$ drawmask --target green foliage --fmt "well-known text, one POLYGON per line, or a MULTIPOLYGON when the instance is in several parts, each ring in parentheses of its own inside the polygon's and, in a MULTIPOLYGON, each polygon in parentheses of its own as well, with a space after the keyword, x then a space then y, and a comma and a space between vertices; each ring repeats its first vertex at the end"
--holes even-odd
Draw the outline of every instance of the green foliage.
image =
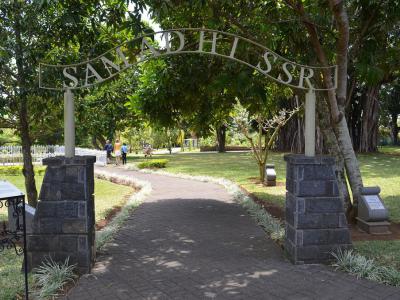
POLYGON ((337 269, 350 273, 354 275, 358 278, 364 278, 375 281, 391 285, 398 286, 400 285, 400 272, 392 267, 386 267, 377 265, 373 259, 369 259, 357 253, 352 250, 343 250, 339 249, 331 254, 335 260, 333 266, 337 269))
MULTIPOLYGON (((17 176, 22 175, 22 171, 23 167, 19 165, 15 165, 17 166, 0 166, 0 175, 15 176, 17 176)), ((35 167, 35 171, 36 175, 43 176, 45 173, 46 167, 35 167)))
POLYGON ((374 241, 360 241, 354 242, 354 246, 356 251, 362 255, 373 259, 381 265, 386 266, 393 267, 400 271, 400 251, 399 253, 400 245, 400 240, 391 240, 387 241, 379 240, 374 241))
POLYGON ((152 169, 161 168, 165 168, 168 162, 168 160, 166 159, 150 159, 152 160, 147 160, 139 163, 137 166, 141 169, 147 168, 152 169))
POLYGON ((56 297, 65 284, 72 282, 78 277, 74 273, 75 265, 69 265, 69 258, 67 258, 63 264, 56 263, 51 257, 45 260, 38 268, 33 270, 33 279, 37 290, 35 295, 40 299, 47 299, 56 297))
POLYGON ((16 136, 15 131, 16 130, 8 129, 1 129, 0 127, 0 146, 9 145, 18 145, 20 142, 19 138, 16 136))

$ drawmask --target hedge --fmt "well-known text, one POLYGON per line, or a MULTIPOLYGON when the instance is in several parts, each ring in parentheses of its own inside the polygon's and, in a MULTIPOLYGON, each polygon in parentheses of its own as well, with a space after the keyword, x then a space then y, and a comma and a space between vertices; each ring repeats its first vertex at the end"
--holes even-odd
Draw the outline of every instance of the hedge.
MULTIPOLYGON (((0 175, 16 176, 21 175, 22 175, 22 168, 24 168, 20 165, 16 165, 18 166, 0 166, 0 175)), ((43 176, 45 172, 46 168, 41 166, 39 167, 35 167, 35 173, 36 175, 43 176)))
POLYGON ((139 169, 143 169, 146 168, 150 169, 161 168, 165 168, 168 161, 167 159, 155 159, 151 160, 148 160, 141 162, 137 165, 139 169))

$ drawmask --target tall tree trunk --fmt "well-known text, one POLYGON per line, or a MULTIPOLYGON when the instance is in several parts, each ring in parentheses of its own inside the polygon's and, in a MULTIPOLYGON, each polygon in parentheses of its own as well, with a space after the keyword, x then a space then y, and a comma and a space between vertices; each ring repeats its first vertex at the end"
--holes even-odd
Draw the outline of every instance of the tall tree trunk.
POLYGON ((23 54, 23 45, 21 37, 21 30, 20 19, 21 13, 18 1, 14 1, 14 7, 15 11, 14 30, 16 39, 15 52, 15 56, 18 75, 17 78, 19 89, 18 88, 19 112, 19 133, 21 138, 23 159, 23 174, 25 178, 25 186, 29 205, 36 207, 37 203, 37 191, 35 183, 35 177, 31 153, 31 142, 28 119, 28 102, 26 86, 26 81, 23 63, 24 59, 23 54))
POLYGON ((217 151, 221 153, 224 152, 225 152, 226 140, 226 131, 227 127, 226 124, 222 124, 222 125, 217 127, 217 151))
POLYGON ((36 207, 37 203, 37 199, 38 195, 35 182, 35 177, 34 170, 32 162, 31 149, 31 141, 29 133, 29 125, 27 121, 27 106, 25 101, 21 99, 21 104, 19 119, 20 117, 20 134, 22 146, 23 162, 23 173, 25 180, 25 186, 29 205, 36 207))
POLYGON ((398 114, 392 114, 391 117, 391 132, 393 145, 397 145, 399 144, 398 139, 399 129, 400 129, 397 124, 398 114))
MULTIPOLYGON (((357 159, 352 144, 345 116, 345 111, 347 92, 347 82, 348 78, 347 65, 348 48, 349 40, 349 21, 344 1, 329 0, 329 5, 334 17, 336 28, 338 33, 337 40, 336 58, 337 70, 337 90, 333 90, 334 86, 330 70, 324 69, 324 73, 323 80, 325 88, 331 89, 327 93, 327 100, 330 110, 331 120, 342 156, 343 156, 346 169, 346 174, 349 180, 353 196, 352 216, 357 215, 358 203, 360 196, 360 189, 363 185, 361 174, 357 159)), ((306 12, 301 2, 286 1, 300 16, 304 25, 308 32, 311 44, 321 65, 325 67, 329 66, 328 58, 322 46, 321 41, 316 25, 306 12)))
POLYGON ((332 128, 328 118, 325 117, 329 115, 329 110, 323 98, 319 98, 317 102, 317 121, 323 137, 323 153, 327 153, 335 158, 335 171, 336 175, 339 185, 339 190, 344 200, 344 204, 347 211, 351 206, 351 201, 349 192, 346 181, 345 166, 343 157, 340 150, 336 136, 332 128))
POLYGON ((265 179, 266 172, 266 168, 265 164, 260 164, 259 162, 259 171, 260 179, 260 183, 264 183, 265 179))
POLYGON ((379 111, 380 105, 378 97, 379 93, 380 85, 370 87, 366 88, 366 89, 363 101, 362 122, 360 139, 359 150, 361 152, 376 152, 378 144, 379 122, 379 111))
POLYGON ((347 107, 346 111, 346 115, 348 123, 350 136, 354 147, 355 151, 359 150, 361 136, 362 118, 362 110, 363 112, 362 103, 362 98, 353 93, 351 97, 353 98, 349 100, 349 104, 347 107))

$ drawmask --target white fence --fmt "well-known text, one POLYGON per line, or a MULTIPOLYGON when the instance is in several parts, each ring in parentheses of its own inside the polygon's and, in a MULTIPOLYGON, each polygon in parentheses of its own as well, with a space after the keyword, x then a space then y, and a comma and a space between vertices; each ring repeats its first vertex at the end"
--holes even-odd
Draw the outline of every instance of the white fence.
POLYGON ((184 147, 187 148, 191 149, 195 149, 199 147, 198 144, 198 139, 184 139, 183 144, 184 147))
MULTIPOLYGON (((65 155, 65 150, 64 146, 52 145, 35 145, 31 147, 32 159, 34 163, 40 163, 41 165, 43 159, 48 157, 61 156, 65 155)), ((10 165, 23 164, 22 146, 0 146, 0 165, 10 165)), ((75 155, 89 155, 96 156, 96 165, 106 165, 107 161, 106 152, 98 150, 82 148, 75 148, 75 155)))

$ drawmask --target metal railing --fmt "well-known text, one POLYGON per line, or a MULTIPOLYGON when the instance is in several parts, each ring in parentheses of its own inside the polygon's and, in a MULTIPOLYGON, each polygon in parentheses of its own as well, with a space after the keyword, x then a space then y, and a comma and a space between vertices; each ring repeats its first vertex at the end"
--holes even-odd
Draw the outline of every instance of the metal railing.
MULTIPOLYGON (((33 145, 31 148, 31 152, 33 163, 41 164, 43 159, 48 157, 61 156, 65 155, 65 147, 57 145, 33 145)), ((0 165, 18 165, 23 163, 22 146, 0 146, 0 165)), ((106 152, 99 150, 83 148, 75 148, 75 155, 89 155, 96 156, 96 165, 106 165, 107 159, 106 152)))

